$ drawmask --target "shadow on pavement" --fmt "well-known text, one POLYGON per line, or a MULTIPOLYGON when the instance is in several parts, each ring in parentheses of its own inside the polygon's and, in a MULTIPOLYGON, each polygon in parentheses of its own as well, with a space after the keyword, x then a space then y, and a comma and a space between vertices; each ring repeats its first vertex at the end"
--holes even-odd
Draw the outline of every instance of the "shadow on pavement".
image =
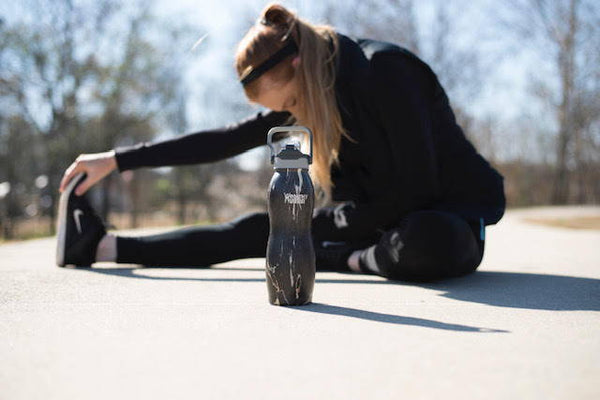
POLYGON ((468 276, 429 284, 421 284, 420 286, 436 290, 446 291, 442 296, 456 300, 480 303, 501 307, 543 310, 568 311, 600 311, 600 280, 596 279, 554 275, 489 271, 479 271, 468 276))
MULTIPOLYGON (((316 284, 367 284, 404 286, 411 285, 444 292, 441 296, 456 300, 490 305, 500 307, 543 310, 568 311, 600 311, 600 280, 596 279, 554 275, 489 271, 478 271, 473 274, 464 277, 445 280, 433 283, 419 283, 415 284, 378 279, 345 279, 344 276, 359 277, 355 274, 339 274, 340 279, 320 279, 317 272, 316 284)), ((235 282, 265 282, 264 278, 257 278, 163 277, 140 274, 135 272, 153 269, 149 267, 142 268, 93 268, 84 270, 96 273, 139 279, 178 281, 235 282)), ((221 268, 217 267, 206 270, 263 272, 258 268, 221 268)))
MULTIPOLYGON (((187 270, 191 269, 214 270, 211 268, 196 268, 174 267, 134 267, 132 268, 76 268, 76 270, 84 271, 107 275, 118 276, 129 278, 148 280, 173 281, 186 281, 209 282, 264 282, 266 278, 225 278, 177 277, 151 276, 137 273, 137 271, 145 271, 155 269, 170 269, 168 270, 182 269, 187 270)), ((253 271, 248 269, 236 269, 238 270, 253 271)))
POLYGON ((417 326, 445 330, 469 332, 492 333, 509 333, 509 331, 503 330, 484 328, 473 327, 464 325, 454 324, 419 318, 401 316, 362 310, 358 309, 330 305, 317 303, 312 303, 305 306, 295 308, 296 310, 356 318, 365 320, 381 322, 402 325, 406 325, 417 326))

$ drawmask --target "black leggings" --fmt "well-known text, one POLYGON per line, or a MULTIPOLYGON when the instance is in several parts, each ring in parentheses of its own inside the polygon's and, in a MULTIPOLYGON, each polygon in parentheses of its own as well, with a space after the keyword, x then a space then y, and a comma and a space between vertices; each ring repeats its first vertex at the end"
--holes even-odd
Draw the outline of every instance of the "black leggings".
MULTIPOLYGON (((463 275, 474 271, 481 262, 484 246, 484 227, 478 223, 469 224, 458 216, 449 213, 434 211, 421 211, 407 215, 396 228, 391 229, 375 238, 361 258, 361 264, 376 270, 379 275, 392 279, 415 281, 426 281, 463 275)), ((207 267, 216 263, 245 258, 264 257, 269 233, 268 213, 252 213, 223 224, 184 228, 160 234, 138 237, 117 237, 117 262, 157 266, 207 267)), ((317 270, 325 270, 327 266, 317 266, 317 270)))

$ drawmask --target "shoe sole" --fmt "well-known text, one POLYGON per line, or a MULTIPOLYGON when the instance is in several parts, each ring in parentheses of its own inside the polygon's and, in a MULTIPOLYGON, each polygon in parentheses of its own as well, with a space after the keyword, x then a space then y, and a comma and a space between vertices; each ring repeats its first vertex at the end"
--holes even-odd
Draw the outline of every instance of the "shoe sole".
POLYGON ((59 201, 59 210, 57 222, 57 238, 56 261, 57 266, 62 267, 66 265, 64 257, 66 249, 66 232, 67 226, 66 222, 68 217, 67 213, 68 211, 68 200, 71 194, 83 179, 86 173, 80 173, 71 179, 65 190, 61 195, 59 201))

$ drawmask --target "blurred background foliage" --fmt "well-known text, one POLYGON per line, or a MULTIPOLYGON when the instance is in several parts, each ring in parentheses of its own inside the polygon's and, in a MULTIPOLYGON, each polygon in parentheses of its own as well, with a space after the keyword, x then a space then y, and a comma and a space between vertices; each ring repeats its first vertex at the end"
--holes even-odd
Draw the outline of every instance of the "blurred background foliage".
MULTIPOLYGON (((199 20, 186 14, 190 7, 211 8, 211 2, 178 2, 106 0, 23 0, 16 4, 0 6, 0 238, 14 239, 53 234, 59 194, 57 190, 63 172, 79 154, 105 151, 113 148, 228 124, 259 110, 245 100, 232 66, 235 46, 268 1, 228 1, 215 7, 208 19, 199 20)), ((361 0, 281 1, 311 21, 329 23, 345 34, 394 42, 410 49, 430 64, 446 88, 459 122, 481 153, 504 175, 509 206, 598 203, 600 199, 600 4, 591 0, 512 0, 501 3, 481 0, 468 8, 465 1, 361 0), (523 89, 515 92, 497 89, 525 76, 523 89)), ((214 164, 113 173, 89 193, 102 216, 118 229, 224 221, 247 211, 266 210, 266 190, 271 171, 265 148, 214 164)))

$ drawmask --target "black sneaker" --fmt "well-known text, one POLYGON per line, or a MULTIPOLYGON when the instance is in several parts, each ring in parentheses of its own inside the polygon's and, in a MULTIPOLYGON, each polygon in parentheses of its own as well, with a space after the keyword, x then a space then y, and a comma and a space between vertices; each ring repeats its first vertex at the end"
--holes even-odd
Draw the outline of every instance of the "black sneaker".
POLYGON ((57 242, 56 263, 60 268, 66 265, 85 266, 91 266, 95 261, 96 250, 99 242, 106 233, 106 228, 102 221, 91 206, 85 196, 78 196, 74 193, 76 188, 86 177, 86 173, 81 173, 73 178, 61 195, 59 203, 59 210, 57 226, 57 242))
POLYGON ((316 266, 318 271, 333 271, 342 272, 351 271, 347 263, 350 256, 354 251, 366 249, 379 241, 378 236, 372 237, 350 242, 340 241, 314 241, 314 245, 316 258, 316 266))
POLYGON ((314 244, 316 260, 316 269, 319 271, 336 271, 340 272, 350 270, 346 262, 354 249, 345 242, 317 241, 314 244))

